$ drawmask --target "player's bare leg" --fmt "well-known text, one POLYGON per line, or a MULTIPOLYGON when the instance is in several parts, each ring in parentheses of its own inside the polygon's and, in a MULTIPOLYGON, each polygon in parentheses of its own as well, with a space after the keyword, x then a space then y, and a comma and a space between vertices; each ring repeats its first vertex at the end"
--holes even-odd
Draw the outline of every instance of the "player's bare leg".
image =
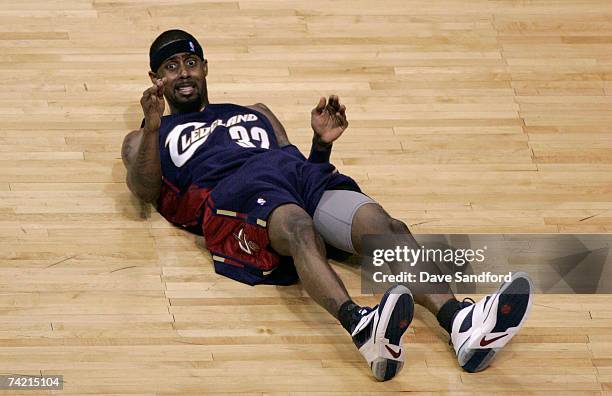
POLYGON ((327 261, 324 241, 316 231, 309 215, 299 206, 292 204, 288 204, 275 209, 270 216, 268 232, 272 247, 278 253, 285 256, 292 256, 300 279, 305 289, 314 300, 336 318, 340 306, 350 298, 344 284, 327 261))
MULTIPOLYGON (((494 357, 522 327, 529 313, 532 303, 532 293, 533 287, 530 279, 526 273, 515 273, 511 281, 502 285, 497 291, 478 302, 457 302, 447 283, 429 284, 425 290, 423 285, 410 285, 415 293, 415 301, 426 308, 437 317, 440 324, 450 335, 460 366, 465 370, 471 372, 481 371, 488 367, 494 357)), ((360 236, 370 234, 389 234, 393 245, 419 249, 418 244, 404 223, 389 216, 379 204, 369 203, 358 208, 352 223, 351 236, 355 250, 359 253, 365 253, 360 236)), ((416 265, 432 274, 440 274, 440 270, 435 263, 421 262, 416 265)), ((395 268, 391 265, 393 273, 407 268, 395 268)))
MULTIPOLYGON (((374 234, 379 235, 389 235, 389 243, 393 245, 406 246, 411 249, 419 249, 419 245, 409 230, 405 223, 390 216, 379 204, 371 203, 362 206, 358 209, 353 220, 351 229, 353 246, 360 255, 365 253, 362 244, 362 235, 374 234)), ((419 283, 411 284, 411 289, 414 295, 415 302, 423 306, 436 316, 442 305, 455 297, 447 283, 429 284, 425 285, 419 283)), ((420 262, 414 267, 432 274, 441 274, 440 270, 434 262, 420 262)), ((390 263, 391 270, 395 273, 406 270, 396 263, 390 263)))
POLYGON ((370 366, 375 377, 379 380, 387 380, 395 376, 403 367, 404 353, 402 346, 402 337, 411 322, 413 314, 413 301, 409 290, 403 286, 395 286, 385 293, 379 306, 372 308, 358 306, 351 300, 343 283, 326 259, 324 240, 316 231, 311 217, 299 206, 291 204, 278 207, 271 213, 268 224, 268 232, 272 248, 282 255, 292 256, 299 277, 305 289, 314 300, 340 321, 342 325, 351 335, 355 344, 370 366))

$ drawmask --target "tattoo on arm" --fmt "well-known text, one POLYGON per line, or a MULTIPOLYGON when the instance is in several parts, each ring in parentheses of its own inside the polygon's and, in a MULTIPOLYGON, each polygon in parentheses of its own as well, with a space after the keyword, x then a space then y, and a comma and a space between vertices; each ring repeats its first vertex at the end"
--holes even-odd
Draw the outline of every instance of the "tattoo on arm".
POLYGON ((134 132, 132 132, 125 138, 122 145, 121 152, 122 160, 126 169, 128 169, 130 164, 133 150, 133 147, 130 135, 134 132))
POLYGON ((132 192, 145 202, 154 203, 159 195, 161 188, 161 166, 159 156, 157 137, 157 133, 147 133, 141 131, 141 136, 132 138, 131 142, 127 142, 127 137, 122 152, 122 156, 126 164, 127 172, 126 182, 132 192), (133 141, 139 138, 139 141, 133 141))

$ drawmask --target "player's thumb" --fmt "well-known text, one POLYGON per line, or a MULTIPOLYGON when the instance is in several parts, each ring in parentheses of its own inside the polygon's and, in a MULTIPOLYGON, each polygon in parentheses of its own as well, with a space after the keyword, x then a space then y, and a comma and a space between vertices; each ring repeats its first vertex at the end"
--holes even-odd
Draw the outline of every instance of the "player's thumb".
POLYGON ((326 98, 324 97, 320 97, 319 101, 313 112, 320 113, 325 109, 326 102, 326 98))

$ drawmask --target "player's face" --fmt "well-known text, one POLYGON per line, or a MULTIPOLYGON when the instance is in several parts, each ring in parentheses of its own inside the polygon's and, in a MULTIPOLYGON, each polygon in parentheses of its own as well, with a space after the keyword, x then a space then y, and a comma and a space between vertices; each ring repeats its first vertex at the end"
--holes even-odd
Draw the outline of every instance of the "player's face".
POLYGON ((164 91, 164 95, 172 107, 181 112, 186 112, 199 111, 204 102, 203 99, 207 99, 207 89, 206 82, 207 66, 206 61, 191 53, 180 53, 164 61, 160 67, 157 74, 159 78, 165 78, 164 91))

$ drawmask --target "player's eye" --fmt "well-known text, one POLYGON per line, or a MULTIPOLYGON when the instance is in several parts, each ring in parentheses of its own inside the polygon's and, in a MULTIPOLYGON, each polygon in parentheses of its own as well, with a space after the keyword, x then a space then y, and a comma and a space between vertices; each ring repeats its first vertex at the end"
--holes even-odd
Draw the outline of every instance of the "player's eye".
POLYGON ((166 64, 165 68, 168 70, 172 70, 176 69, 176 63, 170 62, 171 63, 166 64))
POLYGON ((195 59, 191 58, 187 60, 186 64, 190 67, 191 67, 195 66, 197 62, 196 61, 195 59))

